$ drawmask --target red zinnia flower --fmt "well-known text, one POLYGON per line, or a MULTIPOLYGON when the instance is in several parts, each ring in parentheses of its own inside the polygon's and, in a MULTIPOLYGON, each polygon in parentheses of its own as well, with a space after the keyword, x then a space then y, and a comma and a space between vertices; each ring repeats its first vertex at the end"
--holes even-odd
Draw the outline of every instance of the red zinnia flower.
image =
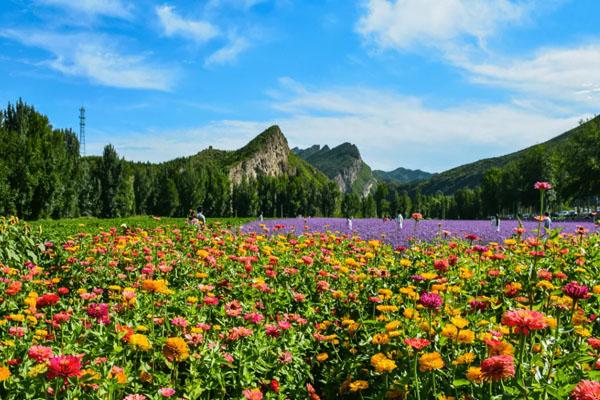
POLYGON ((481 364, 481 372, 484 379, 488 381, 498 381, 515 376, 515 368, 513 355, 498 355, 485 359, 481 364))
POLYGON ((47 306, 51 306, 59 302, 61 298, 57 295, 53 293, 47 293, 37 298, 36 303, 37 308, 42 308, 47 306))
POLYGON ((435 260, 434 263, 434 268, 439 271, 441 272, 445 272, 448 270, 449 266, 449 261, 445 259, 440 259, 442 260, 435 260))
POLYGON ((269 386, 270 386, 271 390, 276 393, 279 393, 279 389, 280 385, 278 380, 274 379, 272 379, 269 386))
POLYGON ((79 376, 81 372, 81 361, 79 357, 72 355, 64 355, 62 356, 56 356, 49 359, 48 363, 48 367, 47 378, 52 379, 59 377, 66 379, 73 376, 79 376))
POLYGON ((521 333, 528 335, 530 330, 540 330, 546 327, 547 323, 543 314, 537 311, 521 309, 519 309, 512 311, 506 311, 502 317, 501 323, 510 327, 515 327, 515 333, 521 333))
POLYGON ((570 396, 573 400, 596 400, 600 399, 600 382, 596 381, 586 380, 581 380, 576 386, 571 393, 570 396))

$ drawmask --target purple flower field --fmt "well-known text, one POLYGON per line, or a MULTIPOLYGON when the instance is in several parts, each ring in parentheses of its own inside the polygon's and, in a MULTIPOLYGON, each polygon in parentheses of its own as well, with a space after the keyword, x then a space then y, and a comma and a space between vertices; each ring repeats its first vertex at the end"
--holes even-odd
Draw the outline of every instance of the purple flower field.
MULTIPOLYGON (((519 223, 515 220, 501 220, 499 233, 489 220, 421 220, 417 223, 411 219, 405 219, 402 230, 395 221, 387 221, 374 218, 370 219, 353 219, 352 224, 352 233, 366 240, 379 239, 394 246, 405 245, 412 239, 430 241, 436 238, 464 238, 468 235, 475 234, 481 242, 500 242, 514 235, 519 223)), ((306 231, 311 232, 330 232, 350 233, 347 224, 347 220, 342 218, 291 218, 268 220, 263 222, 255 221, 245 225, 241 229, 246 233, 251 232, 264 233, 266 228, 271 233, 292 233, 299 235, 306 231)), ((552 224, 552 230, 559 230, 564 233, 575 233, 578 226, 582 226, 591 233, 599 228, 592 222, 556 222, 552 224)), ((538 223, 534 221, 524 221, 523 226, 526 230, 525 235, 537 235, 538 223)))

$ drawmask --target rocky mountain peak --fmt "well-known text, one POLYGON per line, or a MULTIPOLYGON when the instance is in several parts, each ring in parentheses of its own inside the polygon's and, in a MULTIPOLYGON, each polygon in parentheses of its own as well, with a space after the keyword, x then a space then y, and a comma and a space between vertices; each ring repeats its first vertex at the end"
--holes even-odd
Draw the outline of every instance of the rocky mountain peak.
POLYGON ((245 180, 254 180, 261 176, 280 176, 288 173, 290 168, 289 166, 288 157, 290 151, 287 140, 277 125, 273 125, 259 135, 238 151, 237 161, 231 167, 229 171, 229 179, 235 186, 245 180))

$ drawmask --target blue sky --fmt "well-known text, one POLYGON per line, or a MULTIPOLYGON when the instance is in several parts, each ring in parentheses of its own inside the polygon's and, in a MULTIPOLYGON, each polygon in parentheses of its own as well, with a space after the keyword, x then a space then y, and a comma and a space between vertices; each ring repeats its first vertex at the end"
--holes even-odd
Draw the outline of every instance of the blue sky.
POLYGON ((87 110, 87 154, 100 154, 104 145, 111 142, 126 159, 160 161, 195 153, 211 145, 225 149, 238 148, 270 125, 279 124, 292 147, 349 142, 357 144, 365 160, 374 168, 390 170, 399 166, 439 171, 484 157, 504 154, 551 138, 600 111, 600 29, 597 25, 600 3, 596 0, 219 0, 188 1, 116 0, 1 0, 0 5, 0 103, 5 104, 21 97, 49 116, 55 127, 78 127, 78 108, 83 104, 87 110))

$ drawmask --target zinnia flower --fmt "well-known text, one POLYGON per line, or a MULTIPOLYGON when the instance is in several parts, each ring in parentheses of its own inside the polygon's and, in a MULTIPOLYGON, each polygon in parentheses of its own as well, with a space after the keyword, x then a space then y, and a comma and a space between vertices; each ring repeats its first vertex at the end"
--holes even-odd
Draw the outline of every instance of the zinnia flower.
POLYGON ((431 343, 429 340, 422 338, 408 338, 404 340, 404 343, 408 345, 417 350, 421 350, 427 346, 431 343))
POLYGON ((47 379, 53 379, 59 377, 66 379, 70 377, 77 376, 81 373, 81 361, 79 357, 72 355, 64 355, 62 356, 57 356, 53 357, 48 360, 48 366, 47 379))
POLYGON ((438 352, 434 352, 430 353, 426 353, 421 356, 418 361, 419 365, 419 372, 423 372, 435 370, 443 368, 445 364, 441 356, 438 352))
POLYGON ((145 352, 151 350, 152 346, 150 342, 146 336, 142 334, 134 334, 129 337, 129 342, 128 340, 129 345, 136 349, 138 349, 145 352))
POLYGON ((585 284, 580 284, 576 281, 572 281, 564 286, 562 290, 565 295, 575 300, 584 299, 590 297, 589 293, 589 289, 585 284))
POLYGON ((481 372, 484 379, 488 381, 498 381, 515 376, 515 368, 513 355, 500 355, 487 358, 481 364, 481 372))
POLYGON ((29 358, 34 359, 38 364, 44 362, 54 356, 53 350, 49 347, 38 345, 34 345, 28 350, 28 354, 29 358))
POLYGON ((424 307, 432 309, 437 309, 442 305, 443 301, 441 297, 438 295, 439 294, 426 292, 421 294, 419 301, 424 307))
POLYGON ((351 382, 349 386, 349 388, 351 392, 355 392, 363 390, 368 388, 369 386, 368 382, 364 380, 356 380, 358 381, 351 382))
POLYGON ((521 309, 519 309, 512 311, 506 311, 502 317, 501 323, 510 327, 515 327, 515 333, 521 333, 528 335, 530 330, 541 330, 547 326, 546 320, 543 314, 537 311, 521 309))
POLYGON ((243 391, 243 395, 246 400, 261 400, 263 399, 263 395, 260 389, 255 388, 253 389, 247 389, 243 391))
POLYGON ((105 303, 90 303, 86 311, 88 316, 92 318, 96 319, 97 322, 105 325, 110 323, 109 310, 109 305, 105 303))
POLYGON ((42 308, 47 306, 51 306, 59 302, 60 301, 60 297, 56 294, 52 293, 48 293, 41 296, 36 299, 36 305, 38 308, 42 308))
POLYGON ((159 394, 164 397, 168 397, 167 398, 172 396, 177 392, 174 390, 176 389, 164 387, 166 388, 160 388, 158 391, 159 394))
POLYGON ((538 181, 534 183, 534 189, 537 190, 548 190, 552 189, 552 185, 548 182, 542 182, 538 181))
POLYGON ((581 380, 576 386, 571 393, 570 396, 573 400, 596 400, 600 399, 600 382, 596 381, 586 380, 581 380))
POLYGON ((4 366, 0 366, 0 382, 7 380, 11 375, 11 374, 10 370, 6 367, 4 366))
POLYGON ((189 357, 189 349, 187 344, 184 339, 177 337, 172 337, 167 339, 163 348, 163 353, 168 360, 172 362, 175 361, 179 362, 184 360, 189 357))

